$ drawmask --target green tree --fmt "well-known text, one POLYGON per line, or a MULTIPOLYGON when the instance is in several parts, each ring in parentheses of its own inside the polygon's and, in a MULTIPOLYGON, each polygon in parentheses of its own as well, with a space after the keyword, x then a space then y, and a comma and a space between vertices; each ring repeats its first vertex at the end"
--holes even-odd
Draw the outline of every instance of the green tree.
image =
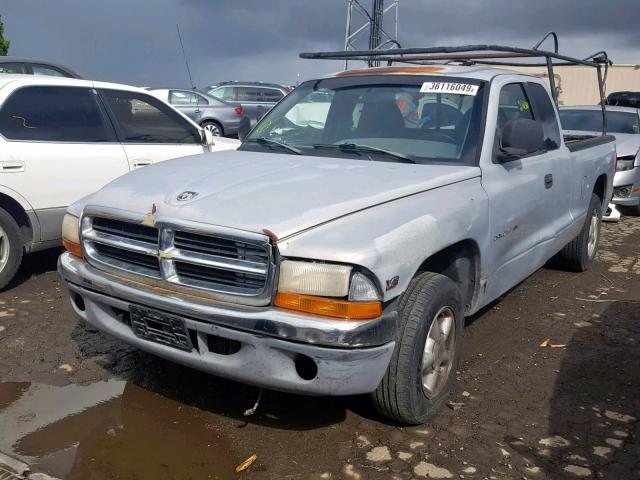
POLYGON ((4 39, 4 25, 0 15, 0 56, 6 56, 8 53, 10 42, 10 41, 4 39))

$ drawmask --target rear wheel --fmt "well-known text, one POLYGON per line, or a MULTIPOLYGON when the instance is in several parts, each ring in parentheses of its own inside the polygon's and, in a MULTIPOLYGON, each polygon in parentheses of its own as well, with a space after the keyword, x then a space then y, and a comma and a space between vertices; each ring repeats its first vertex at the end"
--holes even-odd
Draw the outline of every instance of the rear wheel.
POLYGON ((447 277, 439 274, 427 272, 415 277, 399 302, 400 326, 395 348, 390 364, 380 385, 372 395, 373 402, 379 412, 402 423, 417 424, 423 423, 443 405, 450 391, 460 355, 464 325, 461 296, 457 285, 447 277))
POLYGON ((592 195, 584 225, 576 238, 568 244, 559 252, 558 257, 561 265, 569 270, 582 272, 588 270, 591 266, 595 258, 600 238, 602 207, 600 199, 597 195, 593 194, 592 195))
POLYGON ((0 289, 4 289, 9 282, 13 279, 22 261, 24 250, 20 229, 14 218, 5 210, 0 207, 0 289))
POLYGON ((223 136, 223 129, 221 125, 217 122, 213 121, 206 121, 201 124, 201 125, 203 129, 210 131, 213 136, 223 136))

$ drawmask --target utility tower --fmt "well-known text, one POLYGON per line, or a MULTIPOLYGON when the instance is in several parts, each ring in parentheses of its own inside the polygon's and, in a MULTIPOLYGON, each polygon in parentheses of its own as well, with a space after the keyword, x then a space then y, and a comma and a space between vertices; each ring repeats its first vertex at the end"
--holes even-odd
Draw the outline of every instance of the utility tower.
MULTIPOLYGON (((399 0, 388 0, 386 8, 383 0, 371 0, 372 4, 370 12, 363 4, 364 0, 348 0, 346 30, 344 48, 348 51, 367 49, 371 50, 378 49, 388 49, 400 47, 398 40, 398 10, 399 0), (364 45, 365 33, 368 33, 368 44, 364 45), (385 24, 385 18, 389 19, 385 24)), ((369 66, 379 66, 379 61, 373 60, 369 62, 369 66)), ((348 69, 348 60, 345 60, 345 69, 348 69)))

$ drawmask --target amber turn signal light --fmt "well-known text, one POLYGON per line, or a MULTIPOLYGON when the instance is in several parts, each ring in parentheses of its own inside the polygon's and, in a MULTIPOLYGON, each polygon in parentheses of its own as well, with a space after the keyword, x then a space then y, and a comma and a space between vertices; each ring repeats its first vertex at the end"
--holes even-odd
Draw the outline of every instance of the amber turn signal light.
POLYGON ((352 302, 341 300, 290 293, 277 292, 275 299, 275 305, 281 308, 291 310, 349 320, 369 320, 379 317, 382 313, 382 307, 380 302, 352 302))
POLYGON ((63 240, 63 245, 66 250, 72 254, 79 257, 83 257, 82 250, 80 245, 69 241, 67 240, 63 240))

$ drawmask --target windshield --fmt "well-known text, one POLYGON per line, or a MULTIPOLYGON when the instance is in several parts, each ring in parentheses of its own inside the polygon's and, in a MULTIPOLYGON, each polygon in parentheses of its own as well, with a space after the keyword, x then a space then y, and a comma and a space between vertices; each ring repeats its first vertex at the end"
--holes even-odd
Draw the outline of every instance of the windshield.
MULTIPOLYGON (((602 121, 603 119, 601 110, 560 110, 560 117, 563 130, 586 131, 591 132, 602 131, 602 121)), ((640 134, 640 119, 637 114, 629 112, 619 112, 607 111, 607 133, 640 134)))
POLYGON ((266 116, 244 141, 241 150, 276 150, 280 153, 295 153, 318 156, 333 156, 363 160, 398 161, 414 163, 432 163, 437 162, 471 164, 476 162, 476 153, 479 140, 484 91, 484 83, 476 80, 444 77, 384 76, 336 78, 307 82, 298 87, 266 116))

